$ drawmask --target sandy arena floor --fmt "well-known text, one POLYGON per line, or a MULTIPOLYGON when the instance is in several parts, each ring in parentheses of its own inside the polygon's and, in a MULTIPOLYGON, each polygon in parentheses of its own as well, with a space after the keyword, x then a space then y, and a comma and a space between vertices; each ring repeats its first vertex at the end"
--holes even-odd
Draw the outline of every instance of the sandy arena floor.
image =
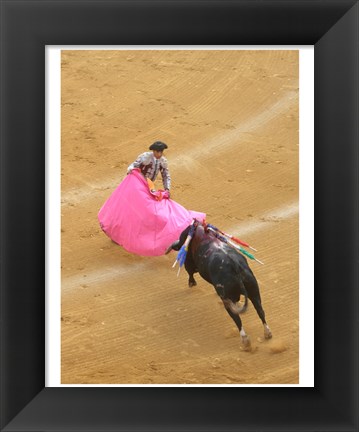
MULTIPOLYGON (((163 51, 153 50, 131 51, 71 51, 62 52, 62 253, 61 380, 63 384, 240 384, 299 383, 299 246, 298 242, 299 84, 299 51, 163 51), (172 179, 172 198, 187 208, 207 213, 207 221, 247 241, 258 249, 256 255, 265 265, 249 262, 260 284, 264 309, 273 334, 272 341, 263 341, 263 327, 251 304, 242 318, 245 330, 252 339, 252 352, 241 350, 239 333, 212 287, 197 275, 198 287, 188 288, 186 271, 182 271, 178 278, 172 266, 176 255, 148 258, 131 255, 109 240, 100 229, 97 219, 99 209, 126 174, 127 166, 155 140, 163 140, 170 148, 164 153, 169 162, 172 179)), ((162 187, 160 176, 155 185, 162 187)))

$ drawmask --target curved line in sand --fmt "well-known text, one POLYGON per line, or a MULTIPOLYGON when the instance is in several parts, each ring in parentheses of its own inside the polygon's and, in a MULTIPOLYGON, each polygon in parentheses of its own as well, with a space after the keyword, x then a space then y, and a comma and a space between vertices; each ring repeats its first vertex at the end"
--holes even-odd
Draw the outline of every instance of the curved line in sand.
MULTIPOLYGON (((241 138, 241 134, 246 133, 250 133, 263 127, 287 111, 292 105, 298 101, 298 93, 295 91, 288 91, 283 97, 270 106, 265 108, 261 113, 250 118, 246 121, 234 128, 223 134, 212 137, 204 143, 196 146, 192 149, 187 151, 185 155, 178 155, 171 158, 171 170, 179 169, 183 164, 184 158, 187 164, 192 160, 194 161, 200 157, 203 158, 207 152, 209 153, 215 151, 217 154, 224 151, 228 151, 229 147, 237 145, 241 138)), ((115 180, 108 178, 103 181, 98 183, 83 182, 86 184, 83 187, 70 190, 62 193, 61 199, 62 205, 67 205, 70 203, 77 203, 96 196, 93 192, 107 190, 113 190, 115 180)))
MULTIPOLYGON (((150 268, 152 264, 147 262, 142 262, 123 266, 114 266, 98 269, 85 275, 78 275, 67 277, 62 280, 62 289, 65 291, 85 285, 87 286, 99 284, 125 276, 138 273, 150 268)), ((256 221, 244 224, 233 226, 229 228, 221 227, 222 229, 226 229, 232 234, 241 236, 250 234, 272 228, 272 224, 279 220, 289 219, 295 216, 299 213, 299 207, 298 203, 292 203, 287 205, 266 213, 256 221)))

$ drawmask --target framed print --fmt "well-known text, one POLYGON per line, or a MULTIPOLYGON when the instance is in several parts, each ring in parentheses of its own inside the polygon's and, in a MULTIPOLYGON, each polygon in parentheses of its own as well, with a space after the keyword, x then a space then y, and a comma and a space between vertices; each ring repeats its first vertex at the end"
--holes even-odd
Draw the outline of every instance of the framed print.
MULTIPOLYGON (((358 295, 358 9, 358 1, 272 1, 256 2, 228 1, 192 2, 168 1, 31 1, 23 2, 2 1, 1 70, 1 427, 2 431, 38 430, 215 430, 358 430, 358 295), (232 359, 208 349, 211 338, 226 351, 240 335, 215 306, 220 297, 208 297, 209 288, 199 282, 190 304, 183 303, 188 279, 183 273, 177 280, 171 266, 176 254, 169 255, 164 264, 169 274, 169 289, 151 287, 149 298, 160 298, 161 304, 149 325, 149 302, 138 303, 145 316, 141 323, 129 307, 136 298, 134 294, 121 310, 116 298, 119 294, 115 285, 111 291, 92 290, 92 278, 105 276, 87 272, 97 255, 78 255, 78 244, 86 248, 94 231, 88 229, 85 218, 96 219, 97 207, 121 181, 129 163, 158 136, 150 131, 162 112, 169 116, 160 131, 168 145, 168 162, 173 142, 173 199, 218 221, 216 206, 205 208, 204 187, 197 198, 181 173, 184 160, 198 183, 206 182, 219 206, 235 227, 236 217, 250 220, 250 213, 231 212, 230 203, 242 196, 249 203, 269 198, 246 193, 255 183, 255 167, 260 166, 269 179, 258 182, 272 186, 272 200, 308 193, 293 186, 299 174, 291 167, 282 183, 271 173, 271 167, 299 162, 297 128, 307 113, 298 114, 299 100, 295 90, 300 72, 298 54, 291 46, 314 47, 314 197, 314 248, 301 242, 299 249, 307 251, 307 266, 314 268, 312 292, 306 294, 314 299, 314 385, 300 386, 298 339, 311 315, 309 300, 286 311, 282 318, 274 315, 289 294, 289 285, 295 298, 299 281, 290 278, 302 261, 284 256, 298 244, 297 225, 288 226, 286 247, 272 256, 278 269, 270 267, 262 273, 251 265, 260 282, 268 277, 278 287, 288 285, 282 292, 263 293, 263 305, 274 318, 273 343, 261 339, 259 319, 252 310, 242 318, 244 328, 249 320, 254 349, 248 353, 231 347, 232 359), (221 177, 211 164, 197 164, 205 151, 219 152, 216 140, 203 142, 203 149, 195 146, 202 140, 201 129, 211 130, 215 138, 219 129, 227 138, 218 143, 223 147, 240 131, 250 154, 245 178, 226 176, 226 167, 234 173, 238 153, 235 148, 227 151, 234 156, 223 161, 221 177), (46 51, 50 46, 62 50, 59 69, 51 70, 51 78, 61 71, 59 92, 53 96, 62 102, 54 124, 49 119, 46 106, 49 78, 46 51), (53 367, 45 346, 59 347, 46 327, 50 309, 61 332, 61 371, 54 383, 46 380, 45 372, 53 367), (106 171, 108 176, 102 186, 95 185, 96 205, 85 214, 78 211, 79 191, 86 192, 93 179, 80 174, 81 167, 98 167, 97 176, 106 171), (46 302, 60 272, 70 287, 74 280, 82 295, 61 297, 61 315, 46 302), (166 362, 158 363, 158 345, 153 345, 152 357, 143 355, 167 328, 176 342, 166 352, 166 362), (48 132, 58 124, 62 142, 54 157, 61 164, 49 166, 48 132), (251 112, 267 90, 273 93, 273 108, 263 114, 251 112), (281 134, 295 145, 284 149, 274 145, 272 154, 265 153, 265 142, 281 134), (214 309, 207 321, 194 322, 194 314, 207 298, 214 309), (165 295, 176 302, 174 309, 183 321, 180 328, 170 326, 171 313, 166 310, 165 295), (95 96, 93 80, 103 80, 111 60, 117 69, 114 82, 103 81, 95 96), (165 99, 160 90, 168 76, 181 98, 165 99), (196 125, 197 141, 176 151, 176 143, 193 129, 196 125), (185 93, 180 78, 184 76, 194 102, 191 116, 186 112, 185 93), (100 345, 109 325, 118 332, 110 348, 100 345), (49 183, 48 170, 55 170, 61 197, 53 195, 49 183), (209 69, 227 73, 221 76, 222 87, 210 82, 209 69), (114 304, 127 324, 121 327, 114 312, 110 316, 108 304, 114 304), (202 100, 219 110, 201 118, 202 100), (128 375, 114 374, 112 352, 128 375), (137 134, 142 139, 125 155, 125 145, 137 134), (285 117, 280 128, 274 132, 273 112, 285 117), (254 133, 254 117, 268 128, 259 135, 254 133), (141 64, 154 71, 152 82, 136 62, 140 55, 141 64), (188 370, 185 358, 190 354, 197 359, 197 366, 188 370), (127 111, 142 105, 143 116, 131 117, 127 111), (113 154, 121 135, 125 143, 120 156, 113 154), (172 76, 159 74, 158 65, 176 71, 172 76), (192 66, 198 69, 194 86, 188 78, 192 66), (49 238, 66 239, 50 250, 49 238), (207 342, 206 349, 199 347, 195 331, 207 342), (127 117, 126 130, 116 122, 120 115, 127 117), (247 116, 238 110, 238 102, 248 104, 247 116), (246 93, 245 88, 257 88, 256 100, 246 93), (230 119, 240 120, 248 126, 240 130, 230 119), (269 87, 266 77, 270 74, 279 87, 269 87), (55 258, 62 268, 45 265, 55 258), (95 134, 91 124, 96 117, 99 128, 95 134), (182 58, 177 56, 172 47, 181 47, 182 58), (284 101, 279 97, 290 92, 292 99, 284 101), (50 212, 62 200, 61 211, 50 212), (236 89, 239 64, 241 87, 236 89), (85 302, 88 291, 92 297, 92 305, 85 302), (221 96, 230 106, 218 105, 221 96), (97 141, 96 152, 87 151, 97 141), (213 380, 206 379, 211 367, 213 380), (124 342, 128 332, 132 343, 124 342), (88 339, 77 338, 83 331, 88 339), (76 315, 74 305, 83 310, 76 315), (152 48, 153 62, 147 54, 152 48), (174 337, 180 332, 185 340, 174 337), (223 183, 229 188, 221 193, 223 183)), ((103 256, 119 270, 118 247, 96 227, 98 259, 103 256)), ((126 276, 129 287, 123 298, 137 288, 146 290, 143 262, 126 255, 133 273, 126 276)), ((275 247, 275 227, 262 243, 268 252, 275 247)), ((257 212, 275 225, 279 215, 257 212)), ((300 172, 303 178, 312 176, 309 169, 300 172)))
MULTIPOLYGON (((143 46, 46 48, 53 60, 47 68, 48 82, 62 75, 53 86, 47 85, 50 116, 61 106, 61 124, 49 126, 52 137, 47 142, 49 171, 62 184, 48 193, 48 244, 55 245, 54 233, 61 233, 61 263, 54 246, 47 253, 55 265, 50 265, 51 289, 47 294, 48 304, 54 306, 61 296, 61 307, 51 309, 49 326, 61 322, 61 342, 49 331, 46 340, 51 353, 61 346, 60 365, 55 371, 56 358, 47 358, 48 370, 60 378, 46 380, 46 386, 70 385, 313 385, 313 349, 313 281, 310 239, 304 240, 306 253, 300 260, 306 271, 299 276, 299 189, 307 190, 302 198, 301 223, 312 210, 306 210, 313 202, 313 124, 313 84, 310 92, 304 78, 313 83, 313 49, 254 47, 175 47, 143 46), (242 344, 237 322, 223 322, 223 303, 215 291, 198 279, 191 280, 191 290, 179 288, 188 285, 181 267, 172 272, 175 253, 164 254, 191 222, 196 217, 194 245, 203 226, 235 251, 224 249, 222 260, 230 266, 227 272, 218 271, 218 284, 230 283, 238 277, 231 267, 233 258, 240 260, 238 250, 247 257, 258 281, 267 321, 263 326, 254 308, 242 318, 242 344), (145 141, 151 141, 144 147, 163 146, 165 155, 156 160, 167 165, 164 179, 160 174, 153 183, 159 190, 150 194, 146 182, 140 182, 136 172, 127 174, 130 159, 152 157, 151 152, 142 152, 145 141), (298 186, 299 148, 299 110, 301 123, 307 132, 300 158, 305 161, 307 186, 298 186), (260 250, 228 242, 214 226, 245 239, 260 250), (299 333, 299 294, 304 298, 307 312, 299 333), (171 186, 171 200, 160 190, 171 186), (264 266, 261 258, 282 264, 264 266), (158 134, 165 143, 152 144, 158 134), (272 327, 277 329, 275 338, 271 338, 272 327), (261 373, 259 365, 265 362, 267 366, 261 373), (61 225, 54 223, 61 213, 61 225), (240 350, 254 354, 245 357, 240 350), (61 277, 55 277, 61 267, 61 277)), ((258 306, 248 285, 243 292, 258 306)), ((309 225, 300 231, 311 231, 309 225)))

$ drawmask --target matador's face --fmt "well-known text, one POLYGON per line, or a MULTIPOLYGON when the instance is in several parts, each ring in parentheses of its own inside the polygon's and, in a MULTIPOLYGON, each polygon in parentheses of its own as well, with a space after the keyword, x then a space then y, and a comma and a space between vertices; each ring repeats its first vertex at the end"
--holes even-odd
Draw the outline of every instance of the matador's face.
POLYGON ((161 158, 163 154, 163 151, 153 150, 154 157, 157 159, 161 158))

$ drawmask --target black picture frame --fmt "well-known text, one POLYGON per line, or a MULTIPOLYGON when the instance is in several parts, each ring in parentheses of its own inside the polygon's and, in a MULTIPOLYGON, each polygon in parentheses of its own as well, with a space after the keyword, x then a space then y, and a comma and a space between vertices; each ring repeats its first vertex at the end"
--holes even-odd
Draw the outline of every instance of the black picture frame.
POLYGON ((237 1, 176 1, 41 0, 12 1, 1 0, 1 353, 1 431, 68 431, 72 430, 113 431, 216 431, 285 430, 358 431, 358 227, 358 33, 359 12, 358 1, 335 0, 237 1), (315 70, 315 388, 287 387, 283 388, 189 387, 45 388, 45 45, 165 45, 314 45, 315 70))

